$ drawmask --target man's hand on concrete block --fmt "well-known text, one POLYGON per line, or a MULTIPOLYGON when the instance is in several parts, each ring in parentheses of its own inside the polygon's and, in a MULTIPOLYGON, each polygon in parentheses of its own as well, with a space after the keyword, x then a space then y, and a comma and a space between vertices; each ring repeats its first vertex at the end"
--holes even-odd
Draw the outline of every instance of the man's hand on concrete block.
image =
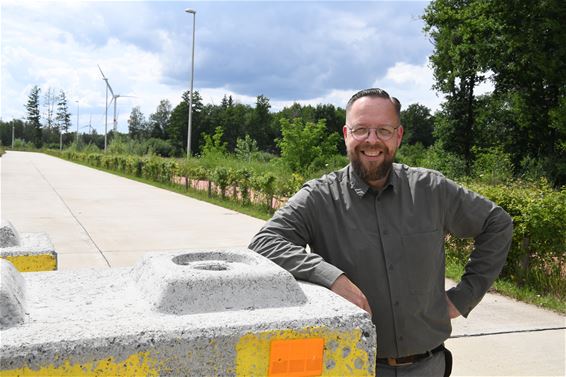
POLYGON ((341 274, 335 281, 330 288, 333 292, 343 297, 367 312, 368 312, 371 316, 372 312, 366 297, 358 287, 347 278, 345 274, 341 274))

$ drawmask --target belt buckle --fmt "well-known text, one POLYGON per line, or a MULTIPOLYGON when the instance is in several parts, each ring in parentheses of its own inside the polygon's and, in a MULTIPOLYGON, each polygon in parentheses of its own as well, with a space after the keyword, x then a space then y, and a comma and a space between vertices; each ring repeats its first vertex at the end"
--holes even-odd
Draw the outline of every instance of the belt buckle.
POLYGON ((398 363, 396 358, 387 358, 387 362, 389 366, 399 367, 400 366, 407 366, 413 364, 413 362, 398 363))

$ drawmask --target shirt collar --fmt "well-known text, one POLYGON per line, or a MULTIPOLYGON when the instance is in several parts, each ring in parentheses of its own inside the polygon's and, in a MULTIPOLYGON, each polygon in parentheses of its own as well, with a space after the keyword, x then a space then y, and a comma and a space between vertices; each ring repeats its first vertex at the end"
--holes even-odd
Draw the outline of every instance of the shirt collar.
MULTIPOLYGON (((350 163, 348 166, 348 175, 350 186, 359 197, 362 197, 372 190, 370 186, 357 175, 351 165, 350 163)), ((387 181, 384 187, 381 191, 382 192, 391 186, 395 193, 397 191, 399 176, 399 165, 394 163, 393 165, 387 181)))

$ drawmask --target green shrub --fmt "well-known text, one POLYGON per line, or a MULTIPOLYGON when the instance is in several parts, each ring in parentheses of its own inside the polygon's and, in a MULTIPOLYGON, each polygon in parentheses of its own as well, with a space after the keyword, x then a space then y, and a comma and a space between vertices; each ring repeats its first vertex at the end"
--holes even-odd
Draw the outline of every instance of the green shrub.
POLYGON ((13 146, 13 150, 28 151, 34 150, 35 149, 35 145, 31 142, 26 142, 25 140, 19 139, 15 139, 14 142, 13 146))
POLYGON ((405 164, 409 166, 416 167, 422 166, 422 161, 425 159, 426 149, 420 142, 412 145, 406 144, 402 144, 397 153, 396 158, 400 163, 405 164))
POLYGON ((212 172, 212 179, 216 185, 220 188, 222 198, 225 198, 225 195, 226 189, 230 183, 230 173, 229 169, 226 168, 221 166, 217 166, 212 172))
POLYGON ((447 152, 438 144, 435 144, 427 149, 422 160, 420 161, 421 167, 427 168, 439 171, 451 179, 456 179, 464 177, 466 169, 465 162, 454 154, 447 152))
POLYGON ((485 150, 473 149, 476 156, 472 168, 472 177, 478 181, 493 185, 509 182, 513 176, 513 166, 510 154, 506 153, 499 147, 484 149, 485 150))
POLYGON ((328 135, 324 119, 319 120, 316 124, 311 122, 303 122, 301 118, 295 118, 291 121, 284 118, 280 120, 281 128, 282 138, 276 141, 277 145, 281 150, 281 160, 288 166, 291 171, 303 174, 324 168, 327 161, 333 156, 337 154, 337 144, 340 136, 335 132, 328 135))
POLYGON ((272 173, 266 172, 268 173, 258 174, 254 175, 251 179, 251 187, 258 193, 263 196, 266 207, 271 210, 272 206, 273 197, 275 192, 275 187, 276 177, 272 173))
MULTIPOLYGON (((516 182, 496 186, 478 183, 471 183, 466 186, 498 204, 512 216, 514 224, 513 241, 506 265, 503 270, 501 277, 517 284, 527 286, 542 294, 552 294, 562 298, 566 297, 566 228, 563 223, 566 218, 566 189, 554 190, 547 181, 543 180, 537 183, 516 182)), ((462 264, 466 261, 472 246, 472 242, 454 239, 450 239, 447 245, 447 250, 452 257, 457 258, 462 264)))

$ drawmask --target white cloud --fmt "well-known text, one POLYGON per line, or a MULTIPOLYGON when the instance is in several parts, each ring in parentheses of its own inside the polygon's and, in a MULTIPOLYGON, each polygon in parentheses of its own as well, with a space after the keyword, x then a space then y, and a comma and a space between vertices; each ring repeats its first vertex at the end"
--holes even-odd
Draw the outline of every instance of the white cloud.
POLYGON ((413 103, 418 103, 427 107, 433 112, 439 109, 440 105, 444 98, 436 93, 432 88, 434 81, 432 69, 428 66, 428 59, 421 65, 415 65, 402 62, 398 62, 392 67, 388 69, 386 75, 378 79, 374 83, 374 87, 379 87, 385 90, 391 95, 397 97, 401 102, 404 108, 413 103))
MULTIPOLYGON (((434 109, 439 100, 430 88, 432 81, 429 69, 414 62, 423 60, 430 48, 412 14, 425 8, 426 3, 362 2, 322 2, 263 2, 198 2, 195 78, 195 89, 200 91, 205 103, 219 103, 224 95, 232 95, 236 101, 253 106, 259 93, 270 97, 273 112, 297 102, 314 105, 321 103, 343 107, 354 92, 368 86, 378 77, 376 84, 398 96, 405 105, 416 101, 434 109)), ((1 8, 1 97, 0 114, 5 120, 26 115, 24 106, 31 88, 37 84, 45 92, 48 88, 65 90, 75 120, 76 100, 80 100, 81 125, 88 124, 91 114, 93 126, 101 133, 104 128, 105 85, 96 64, 100 65, 116 94, 136 96, 118 99, 118 122, 120 131, 127 131, 127 120, 133 106, 139 106, 146 117, 155 110, 161 99, 168 99, 175 107, 181 100, 181 94, 189 87, 191 19, 187 15, 181 2, 65 1, 3 1, 1 8)), ((110 107, 108 123, 111 128, 113 107, 110 107)))

